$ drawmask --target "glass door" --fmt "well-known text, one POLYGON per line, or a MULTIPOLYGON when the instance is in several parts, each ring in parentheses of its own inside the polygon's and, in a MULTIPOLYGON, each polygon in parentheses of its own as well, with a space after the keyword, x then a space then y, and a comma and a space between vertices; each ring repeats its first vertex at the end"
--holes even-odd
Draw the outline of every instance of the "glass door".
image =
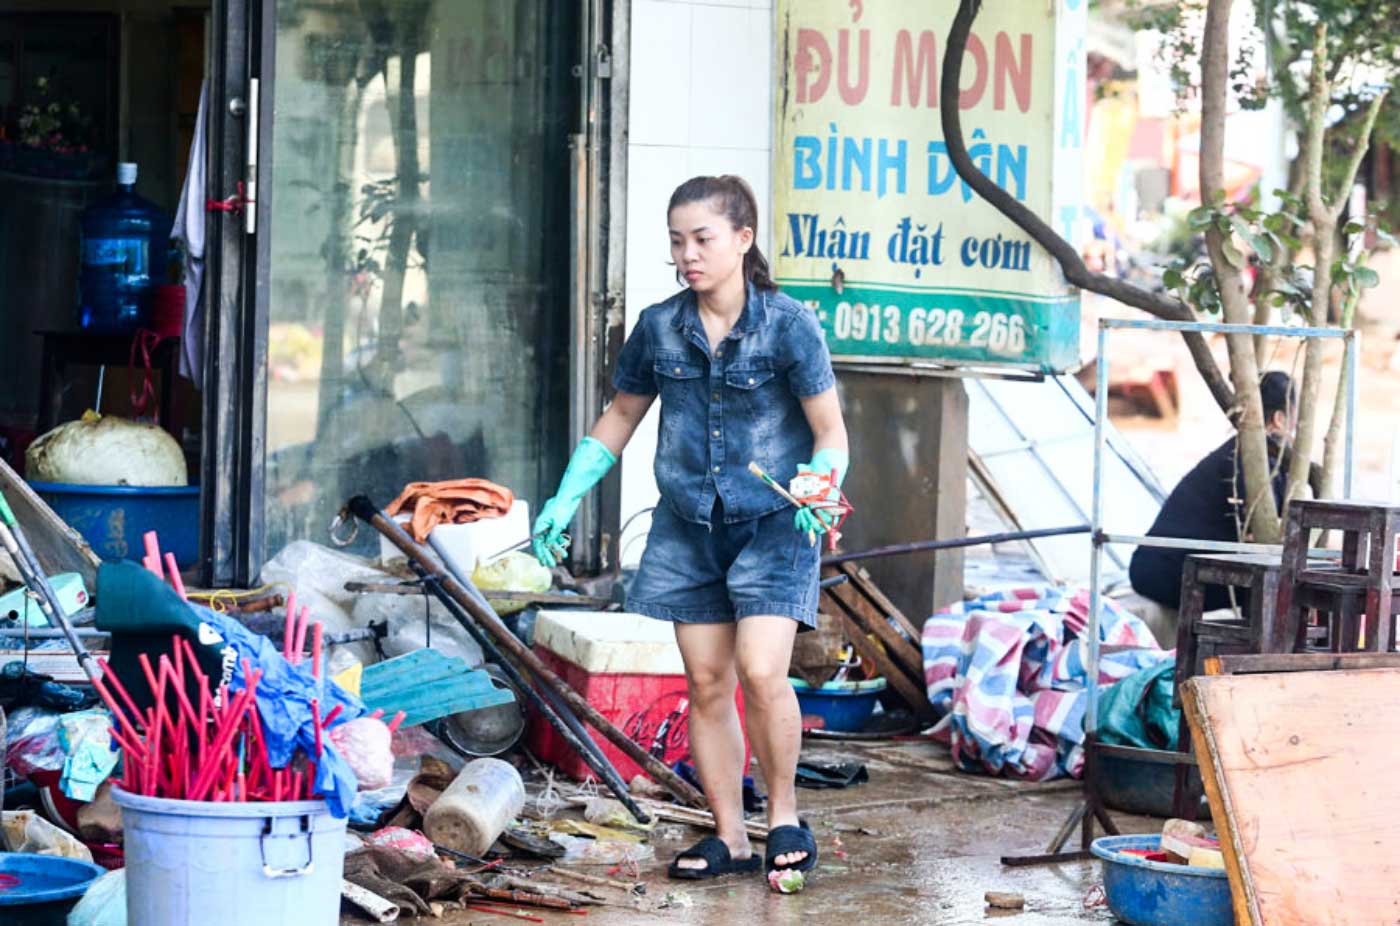
MULTIPOLYGON (((263 91, 262 107, 271 107, 266 227, 265 310, 267 321, 265 459, 261 497, 266 555, 301 537, 324 542, 327 527, 346 498, 362 492, 385 506, 408 481, 487 477, 535 503, 551 491, 567 452, 569 420, 569 137, 578 116, 579 1, 566 0, 277 0, 274 27, 275 81, 263 91)), ((361 553, 376 549, 369 531, 360 531, 361 553)))

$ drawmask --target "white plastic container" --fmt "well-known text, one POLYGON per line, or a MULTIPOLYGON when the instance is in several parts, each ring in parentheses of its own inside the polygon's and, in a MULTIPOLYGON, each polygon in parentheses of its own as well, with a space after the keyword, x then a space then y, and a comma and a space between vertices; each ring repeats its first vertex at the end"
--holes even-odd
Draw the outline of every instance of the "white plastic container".
MULTIPOLYGON (((480 559, 491 556, 513 544, 529 537, 531 526, 528 502, 516 498, 506 515, 462 524, 440 524, 432 530, 430 537, 431 545, 451 568, 468 577, 473 573, 480 559)), ((380 541, 380 560, 385 564, 405 558, 403 553, 381 536, 380 541)), ((411 520, 411 513, 405 512, 394 518, 406 531, 411 520)))
POLYGON ((434 843, 474 856, 482 856, 506 827, 523 809, 525 798, 523 781, 514 766, 500 759, 482 758, 468 763, 424 815, 423 831, 434 843))
POLYGON ((121 808, 125 833, 127 922, 134 926, 220 926, 224 924, 256 924, 260 926, 334 926, 338 925, 347 820, 332 817, 324 800, 291 802, 199 802, 148 797, 129 793, 116 786, 111 797, 121 808))

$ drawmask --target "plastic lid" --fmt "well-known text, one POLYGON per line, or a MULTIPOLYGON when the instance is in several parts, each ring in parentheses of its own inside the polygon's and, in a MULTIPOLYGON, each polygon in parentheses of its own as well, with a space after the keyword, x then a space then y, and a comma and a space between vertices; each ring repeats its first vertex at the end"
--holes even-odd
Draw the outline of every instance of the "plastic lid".
POLYGON ((117 183, 120 185, 131 185, 136 182, 138 171, 138 165, 133 162, 120 162, 117 166, 117 183))

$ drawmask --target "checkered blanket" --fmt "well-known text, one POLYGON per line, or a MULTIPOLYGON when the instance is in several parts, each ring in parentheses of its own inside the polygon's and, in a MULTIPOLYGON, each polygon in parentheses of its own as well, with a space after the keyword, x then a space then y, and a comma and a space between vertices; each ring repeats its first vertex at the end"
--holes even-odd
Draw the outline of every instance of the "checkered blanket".
MULTIPOLYGON (((993 593, 930 616, 921 633, 926 686, 931 703, 944 715, 934 731, 950 744, 954 758, 964 769, 1038 780, 1080 774, 1083 762, 1083 724, 1087 698, 1083 632, 1087 625, 1089 595, 1088 590, 1022 589, 993 593)), ((1101 653, 1099 683, 1107 686, 1165 657, 1145 623, 1106 598, 1101 602, 1100 629, 1101 653)))

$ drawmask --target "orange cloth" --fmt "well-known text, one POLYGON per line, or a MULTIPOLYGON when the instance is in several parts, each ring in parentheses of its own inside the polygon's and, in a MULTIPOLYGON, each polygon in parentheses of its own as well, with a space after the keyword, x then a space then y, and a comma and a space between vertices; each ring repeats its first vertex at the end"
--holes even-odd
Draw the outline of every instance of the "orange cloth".
POLYGON ((445 523, 467 523, 482 519, 505 516, 515 500, 511 490, 484 479, 468 478, 438 482, 417 482, 408 484, 397 499, 388 506, 386 513, 391 517, 411 507, 412 513, 410 531, 417 542, 424 543, 434 526, 445 523))

